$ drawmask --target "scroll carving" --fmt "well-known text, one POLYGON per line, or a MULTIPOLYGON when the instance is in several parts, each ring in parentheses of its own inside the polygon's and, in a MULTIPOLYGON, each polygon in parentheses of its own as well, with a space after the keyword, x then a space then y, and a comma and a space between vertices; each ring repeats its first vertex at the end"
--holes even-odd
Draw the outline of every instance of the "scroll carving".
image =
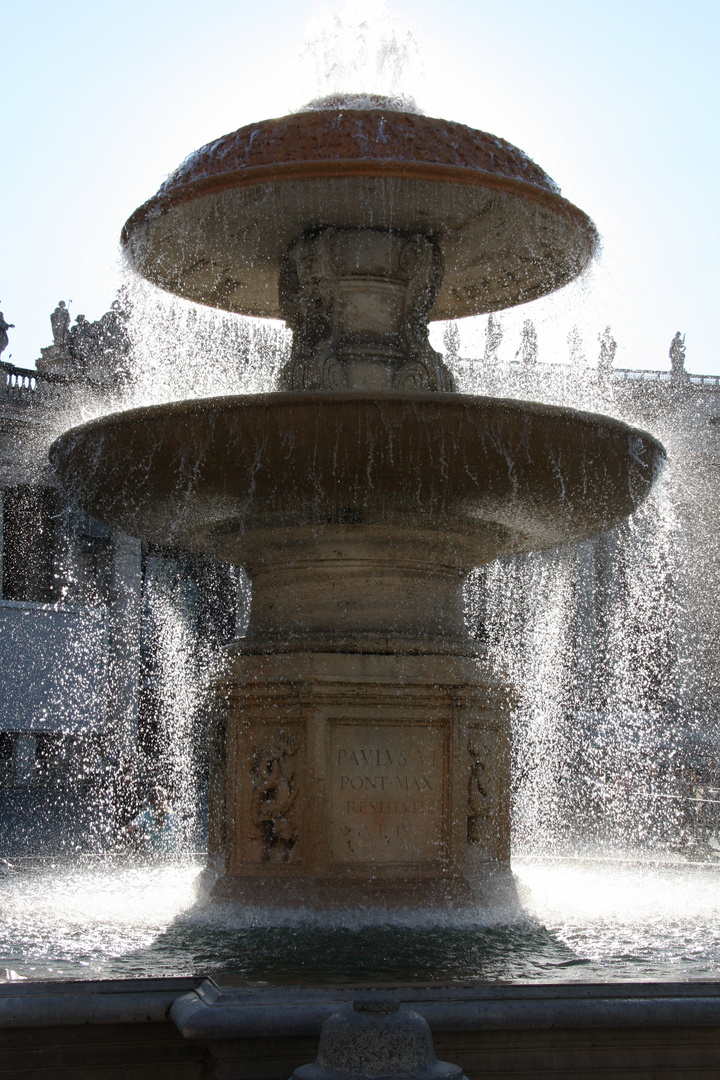
POLYGON ((488 826, 492 818, 493 810, 488 765, 488 746, 482 745, 483 739, 478 733, 473 733, 470 737, 467 748, 472 761, 468 783, 467 839, 469 843, 481 842, 486 839, 488 826))
POLYGON ((292 245, 283 262, 279 283, 279 297, 282 315, 293 332, 292 358, 281 373, 282 388, 288 390, 341 389, 343 382, 341 369, 335 357, 338 341, 337 320, 333 317, 337 275, 332 250, 332 229, 314 236, 301 238, 292 245))
POLYGON ((392 382, 394 388, 402 391, 423 390, 450 392, 454 389, 454 381, 440 354, 435 351, 429 343, 428 318, 442 284, 443 268, 442 257, 438 245, 419 235, 407 240, 399 255, 400 268, 407 277, 402 326, 404 349, 408 359, 395 370, 392 382))

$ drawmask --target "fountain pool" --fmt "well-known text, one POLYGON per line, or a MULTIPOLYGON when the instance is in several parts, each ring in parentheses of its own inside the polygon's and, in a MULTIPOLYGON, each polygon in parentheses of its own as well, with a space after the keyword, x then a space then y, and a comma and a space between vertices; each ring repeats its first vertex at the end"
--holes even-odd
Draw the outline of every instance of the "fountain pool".
POLYGON ((94 859, 82 863, 27 867, 3 882, 3 905, 0 914, 0 970, 8 977, 41 980, 126 978, 231 973, 252 983, 303 984, 411 982, 450 984, 490 981, 526 983, 680 981, 717 979, 720 968, 720 866, 627 860, 620 855, 614 859, 515 859, 513 863, 526 913, 507 918, 501 909, 483 922, 447 919, 443 926, 417 912, 397 912, 392 923, 368 925, 368 912, 350 910, 338 924, 289 912, 284 925, 266 911, 227 905, 196 907, 195 888, 204 863, 200 860, 153 865, 94 859))

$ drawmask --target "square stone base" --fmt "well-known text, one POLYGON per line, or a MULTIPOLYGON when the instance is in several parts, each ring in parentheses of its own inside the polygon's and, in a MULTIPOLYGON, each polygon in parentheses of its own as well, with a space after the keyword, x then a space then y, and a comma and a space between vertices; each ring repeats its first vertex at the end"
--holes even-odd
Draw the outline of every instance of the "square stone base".
POLYGON ((510 774, 508 689, 481 660, 470 656, 337 653, 236 654, 231 656, 219 696, 223 703, 216 725, 211 766, 210 865, 216 876, 213 895, 273 905, 324 909, 334 905, 361 904, 379 907, 452 907, 480 901, 510 881, 510 774))

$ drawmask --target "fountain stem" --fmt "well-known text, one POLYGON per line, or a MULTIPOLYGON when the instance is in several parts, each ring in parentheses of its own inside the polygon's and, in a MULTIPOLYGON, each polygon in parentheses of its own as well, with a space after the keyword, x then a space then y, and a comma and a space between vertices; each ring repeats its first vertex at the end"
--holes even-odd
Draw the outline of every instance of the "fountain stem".
POLYGON ((405 234, 385 229, 341 229, 327 228, 307 233, 290 245, 283 262, 279 284, 280 308, 294 335, 292 356, 281 375, 281 390, 412 390, 453 391, 454 381, 442 358, 429 344, 427 322, 442 282, 443 262, 439 245, 426 236, 405 234))
POLYGON ((309 638, 331 641, 354 635, 369 635, 378 640, 414 639, 420 649, 425 641, 456 642, 467 640, 462 597, 463 570, 454 565, 447 565, 432 558, 432 543, 420 533, 414 538, 407 534, 382 536, 379 529, 369 532, 360 525, 329 528, 323 537, 297 537, 297 543, 272 544, 257 552, 257 561, 249 567, 253 586, 252 612, 246 640, 309 638))

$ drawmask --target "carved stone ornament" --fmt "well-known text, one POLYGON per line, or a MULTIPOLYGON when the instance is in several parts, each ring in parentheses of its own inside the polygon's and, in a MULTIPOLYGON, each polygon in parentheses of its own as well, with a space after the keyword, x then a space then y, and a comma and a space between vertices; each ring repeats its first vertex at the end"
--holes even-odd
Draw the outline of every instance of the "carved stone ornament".
POLYGON ((279 284, 281 312, 294 334, 291 358, 281 374, 282 390, 346 390, 453 391, 454 381, 441 356, 429 345, 427 321, 442 281, 442 258, 439 246, 426 236, 398 234, 391 231, 329 228, 301 237, 290 246, 284 261, 279 284))
POLYGON ((7 332, 9 329, 14 328, 14 324, 8 324, 4 318, 2 311, 0 311, 0 354, 7 348, 9 341, 7 332))
POLYGON ((492 814, 492 803, 486 771, 486 748, 480 747, 479 742, 472 736, 468 743, 468 749, 472 762, 468 785, 467 839, 469 843, 478 842, 485 838, 487 824, 492 814))
POLYGON ((255 834, 260 836, 262 844, 262 861, 277 862, 286 862, 291 860, 298 841, 298 830, 293 812, 299 789, 297 774, 293 760, 298 748, 296 735, 280 731, 276 733, 274 743, 258 743, 252 747, 250 771, 252 782, 250 818, 255 834))

